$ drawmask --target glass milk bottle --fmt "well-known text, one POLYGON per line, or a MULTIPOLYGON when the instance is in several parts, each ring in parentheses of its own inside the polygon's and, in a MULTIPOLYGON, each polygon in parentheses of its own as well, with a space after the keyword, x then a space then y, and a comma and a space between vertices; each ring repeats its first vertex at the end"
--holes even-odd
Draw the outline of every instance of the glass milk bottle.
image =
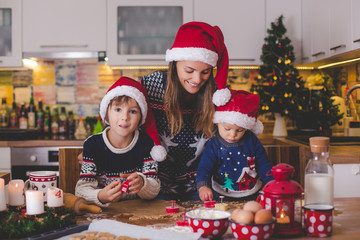
POLYGON ((305 205, 310 204, 320 204, 329 205, 333 206, 334 188, 334 170, 329 158, 330 141, 329 137, 310 137, 310 144, 311 156, 306 166, 305 171, 305 187, 304 191, 305 199, 305 205))

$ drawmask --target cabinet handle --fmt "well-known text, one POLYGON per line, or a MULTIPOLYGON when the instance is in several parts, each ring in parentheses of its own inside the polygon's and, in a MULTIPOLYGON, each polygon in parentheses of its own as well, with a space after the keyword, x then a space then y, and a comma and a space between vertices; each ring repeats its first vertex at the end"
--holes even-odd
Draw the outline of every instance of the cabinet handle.
POLYGON ((354 43, 359 42, 360 42, 360 38, 358 39, 357 39, 353 41, 354 43))
POLYGON ((321 51, 322 52, 318 52, 312 55, 314 57, 319 56, 317 55, 325 54, 325 52, 321 51))
POLYGON ((229 61, 255 61, 255 59, 249 59, 243 58, 245 59, 229 59, 229 61))
POLYGON ((302 60, 308 60, 310 58, 308 57, 303 57, 302 60))
POLYGON ((86 48, 89 46, 86 44, 82 45, 40 45, 41 48, 86 48))
POLYGON ((343 44, 330 48, 330 50, 335 50, 339 48, 346 47, 346 45, 344 44, 343 44))

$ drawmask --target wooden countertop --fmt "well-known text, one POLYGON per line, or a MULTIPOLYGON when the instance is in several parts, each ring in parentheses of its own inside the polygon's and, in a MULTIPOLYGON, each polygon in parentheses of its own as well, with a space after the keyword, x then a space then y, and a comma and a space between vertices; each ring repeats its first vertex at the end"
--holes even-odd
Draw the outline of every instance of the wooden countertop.
POLYGON ((7 172, 0 172, 0 178, 3 178, 5 182, 5 186, 6 185, 8 184, 10 180, 10 176, 11 174, 7 172))
MULTIPOLYGON (((360 212, 360 198, 337 198, 334 200, 333 225, 333 235, 329 237, 320 239, 329 240, 356 240, 360 239, 360 224, 359 220, 360 212)), ((112 203, 109 208, 104 208, 102 213, 97 215, 95 214, 86 214, 80 217, 84 220, 89 221, 92 219, 106 218, 129 223, 129 218, 134 215, 128 213, 132 211, 121 206, 124 205, 124 201, 120 202, 112 203)), ((140 216, 140 212, 149 212, 154 211, 157 205, 159 206, 158 212, 165 211, 163 206, 171 206, 170 202, 163 204, 161 200, 149 201, 144 202, 139 205, 139 200, 127 200, 132 201, 137 204, 136 209, 141 209, 134 216, 140 216)), ((181 208, 181 211, 185 212, 193 209, 194 205, 197 206, 199 202, 195 202, 192 204, 193 200, 188 202, 178 203, 181 208)), ((171 224, 176 225, 175 219, 171 216, 159 218, 156 222, 167 225, 171 224)), ((232 234, 231 228, 229 226, 228 230, 221 239, 226 240, 233 240, 235 239, 232 234)), ((297 240, 319 240, 319 238, 313 238, 303 235, 293 238, 297 240)), ((144 226, 144 220, 136 222, 136 219, 130 223, 132 224, 144 226)), ((229 202, 235 206, 243 206, 243 202, 229 202)), ((276 240, 285 238, 281 238, 271 237, 270 239, 276 240)), ((152 221, 148 223, 152 226, 155 222, 152 221)), ((126 204, 132 204, 130 202, 126 204)), ((132 209, 135 209, 134 205, 132 209)), ((235 210, 233 209, 229 211, 235 210)))

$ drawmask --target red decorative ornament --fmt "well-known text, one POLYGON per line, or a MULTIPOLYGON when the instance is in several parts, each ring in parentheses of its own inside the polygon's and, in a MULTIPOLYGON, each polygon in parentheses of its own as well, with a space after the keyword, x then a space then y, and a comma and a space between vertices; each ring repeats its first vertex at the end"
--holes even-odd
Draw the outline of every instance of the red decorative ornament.
POLYGON ((319 129, 321 132, 323 130, 321 126, 320 125, 319 129))
POLYGON ((328 116, 330 113, 330 111, 328 109, 327 112, 328 116))
POLYGON ((300 184, 290 179, 293 175, 295 170, 290 164, 281 163, 273 167, 271 171, 275 179, 266 184, 263 189, 264 194, 259 196, 257 200, 266 209, 270 210, 277 220, 275 228, 274 234, 280 236, 290 236, 302 234, 302 196, 303 190, 300 184))
POLYGON ((280 45, 279 43, 278 48, 281 48, 281 44, 280 45))
POLYGON ((275 71, 273 69, 272 75, 275 75, 275 71))
POLYGON ((293 55, 290 53, 289 53, 288 57, 289 55, 289 57, 293 55))
POLYGON ((269 86, 273 86, 273 82, 271 80, 269 83, 269 86))
POLYGON ((262 44, 264 45, 261 47, 265 48, 266 46, 266 44, 262 44))
POLYGON ((279 98, 279 103, 282 104, 282 102, 283 102, 281 98, 279 98))

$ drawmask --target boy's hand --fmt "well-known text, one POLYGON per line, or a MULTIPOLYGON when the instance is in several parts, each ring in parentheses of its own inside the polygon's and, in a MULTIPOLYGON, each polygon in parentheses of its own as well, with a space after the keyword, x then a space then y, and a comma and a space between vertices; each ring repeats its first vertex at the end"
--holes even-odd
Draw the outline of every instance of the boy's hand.
POLYGON ((120 181, 116 181, 111 183, 98 192, 98 197, 99 201, 103 203, 114 202, 118 201, 121 197, 122 196, 122 192, 120 190, 122 185, 120 181))
POLYGON ((82 165, 83 159, 83 153, 81 152, 77 157, 79 164, 82 165))
POLYGON ((144 185, 144 182, 142 177, 135 172, 136 173, 126 174, 120 174, 121 179, 122 178, 127 178, 125 179, 129 181, 128 193, 131 194, 135 194, 139 192, 144 185))
POLYGON ((203 202, 208 201, 213 199, 213 194, 211 189, 205 186, 203 186, 199 188, 199 196, 200 198, 203 202))

